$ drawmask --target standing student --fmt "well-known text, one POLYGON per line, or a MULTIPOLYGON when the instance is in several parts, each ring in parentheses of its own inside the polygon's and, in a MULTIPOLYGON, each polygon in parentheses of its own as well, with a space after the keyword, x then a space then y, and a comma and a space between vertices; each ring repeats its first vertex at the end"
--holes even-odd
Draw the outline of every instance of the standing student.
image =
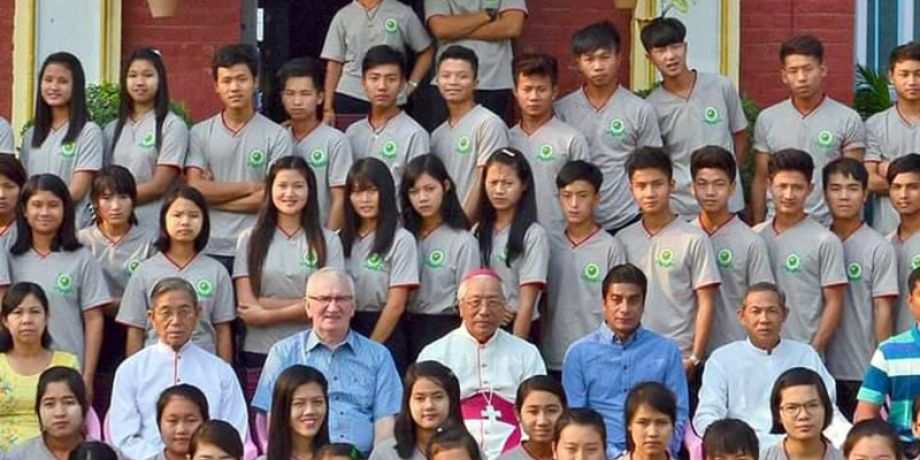
POLYGON ((292 154, 292 143, 290 133, 256 111, 253 103, 258 73, 258 58, 256 49, 250 45, 238 44, 225 46, 217 51, 213 58, 212 69, 216 92, 223 107, 221 112, 195 125, 191 130, 189 151, 186 166, 188 184, 201 192, 210 207, 209 214, 214 223, 209 245, 204 253, 215 257, 231 272, 236 241, 241 232, 255 223, 256 213, 263 201, 265 175, 268 168, 276 159, 292 154))
POLYGON ((161 279, 172 277, 184 278, 194 287, 202 308, 191 341, 229 362, 233 356, 232 338, 230 324, 236 317, 233 301, 233 292, 230 277, 220 262, 201 254, 208 242, 211 225, 205 199, 198 190, 190 186, 180 185, 172 190, 164 197, 160 215, 160 233, 156 242, 157 254, 142 262, 130 277, 123 293, 116 320, 127 327, 125 351, 127 356, 131 356, 145 346, 157 343, 158 336, 153 324, 149 319, 150 294, 161 279))
POLYGON ((606 454, 607 432, 603 417, 594 410, 585 408, 575 408, 565 412, 556 423, 553 436, 553 450, 554 458, 558 460, 603 460, 609 458, 606 454))
POLYGON ((806 213, 807 199, 812 194, 814 165, 811 155, 801 150, 789 149, 775 152, 769 156, 769 183, 776 207, 774 216, 753 228, 764 240, 771 255, 772 270, 778 286, 788 297, 787 304, 791 306, 790 314, 783 328, 783 337, 811 344, 818 353, 823 355, 840 323, 843 312, 847 280, 844 264, 844 248, 839 238, 806 213))
POLYGON ((521 152, 507 147, 494 152, 484 166, 481 196, 478 207, 480 220, 475 232, 478 241, 483 266, 492 268, 501 278, 506 301, 503 324, 517 336, 526 339, 534 332, 534 324, 539 318, 538 305, 541 291, 545 288, 550 255, 549 240, 543 227, 537 222, 534 178, 528 162, 521 152))
POLYGON ((884 235, 896 230, 898 222, 898 216, 889 197, 890 184, 887 179, 887 170, 893 160, 906 154, 920 152, 920 42, 916 40, 894 48, 890 54, 888 76, 894 87, 896 94, 896 100, 893 106, 884 111, 875 114, 866 120, 866 146, 865 163, 870 175, 869 191, 875 194, 871 223, 874 228, 884 235))
POLYGON ((834 334, 827 351, 827 365, 837 384, 837 403, 844 415, 851 419, 856 406, 858 391, 876 345, 892 336, 893 308, 898 296, 897 257, 891 243, 863 221, 863 204, 868 197, 868 172, 861 162, 848 158, 839 158, 827 164, 822 172, 825 198, 833 218, 831 229, 842 241, 848 282, 844 298, 844 304, 840 327, 834 334))
POLYGON ((209 420, 209 406, 205 395, 200 389, 191 384, 183 383, 168 388, 161 393, 156 404, 158 426, 164 448, 159 454, 146 460, 185 460, 189 452, 191 438, 200 425, 209 420))
POLYGON ((20 161, 12 155, 0 155, 0 247, 8 250, 17 239, 17 227, 18 205, 20 193, 28 177, 20 161))
POLYGON ((465 274, 479 266, 479 255, 477 241, 468 229, 469 223, 457 197, 456 188, 442 161, 434 154, 426 154, 411 160, 407 166, 400 189, 400 198, 402 205, 402 219, 406 229, 416 237, 419 262, 419 287, 410 295, 405 321, 411 362, 424 347, 458 327, 461 322, 458 309, 457 290, 465 274))
POLYGON ((288 117, 289 130, 293 139, 293 154, 306 160, 313 172, 317 182, 315 190, 320 220, 327 228, 334 230, 341 228, 344 217, 344 188, 345 178, 353 161, 350 144, 344 133, 321 122, 316 115, 317 107, 321 105, 326 96, 321 87, 323 75, 321 65, 317 60, 307 57, 291 59, 282 66, 277 75, 281 89, 281 100, 288 117))
POLYGON ((406 64, 402 53, 386 45, 378 45, 368 50, 362 62, 362 81, 363 88, 370 102, 370 110, 368 116, 350 125, 346 131, 356 159, 372 157, 383 161, 390 170, 397 188, 407 162, 416 156, 430 152, 428 133, 397 105, 398 97, 405 87, 404 69, 406 64))
POLYGON ((537 375, 526 379, 518 388, 515 403, 515 408, 523 430, 527 437, 527 441, 522 441, 520 446, 503 454, 499 460, 550 460, 554 459, 552 445, 554 428, 557 421, 567 408, 565 393, 559 380, 546 375, 537 375))
POLYGON ((234 426, 227 422, 215 419, 203 423, 196 431, 192 438, 188 456, 189 460, 243 460, 244 448, 239 433, 234 426))
MULTIPOLYGON (((338 11, 329 26, 320 57, 327 61, 324 91, 328 98, 324 101, 323 121, 330 125, 335 123, 336 114, 367 114, 371 109, 373 96, 362 89, 362 64, 373 45, 385 45, 403 54, 414 51, 414 66, 409 76, 406 90, 400 90, 399 105, 405 104, 407 96, 415 90, 430 68, 434 54, 433 43, 424 26, 412 8, 396 0, 357 0, 349 3, 338 11)), ((400 68, 400 79, 406 79, 405 69, 400 68)))
POLYGON ((327 380, 320 371, 312 367, 301 365, 293 365, 280 374, 273 390, 272 407, 270 413, 268 446, 264 460, 282 460, 312 458, 323 447, 329 443, 329 435, 328 420, 329 404, 327 380))
POLYGON ((556 204, 560 192, 554 185, 557 175, 567 162, 577 160, 591 160, 587 140, 579 131, 558 119, 553 112, 553 103, 558 93, 558 63, 554 57, 543 54, 527 54, 517 58, 514 63, 515 98, 521 113, 521 121, 509 131, 510 145, 523 153, 530 163, 535 179, 535 193, 537 202, 538 220, 550 233, 557 233, 566 226, 562 211, 556 204))
POLYGON ((656 382, 644 382, 633 387, 627 396, 624 414, 624 425, 626 429, 626 449, 618 460, 668 460, 670 456, 668 448, 675 433, 677 413, 677 402, 674 394, 663 384, 656 382))
POLYGON ((915 322, 909 307, 911 286, 907 283, 910 275, 916 268, 920 268, 920 154, 907 154, 892 161, 887 171, 887 179, 890 184, 890 193, 891 201, 899 215, 900 223, 895 231, 887 237, 896 250, 898 260, 899 300, 896 305, 895 324, 893 332, 898 333, 912 328, 915 322))
MULTIPOLYGON (((650 93, 646 99, 656 110, 658 121, 665 147, 671 155, 675 170, 675 191, 671 196, 672 208, 676 213, 689 219, 695 218, 700 208, 691 191, 691 154, 699 148, 710 145, 718 146, 733 153, 736 164, 744 165, 748 146, 747 131, 748 125, 739 95, 732 82, 725 76, 690 69, 687 64, 686 28, 680 20, 672 17, 659 17, 644 26, 641 33, 641 40, 648 57, 663 77, 661 84, 650 93)), ((735 187, 731 194, 728 207, 731 214, 744 210, 744 199, 741 187, 735 187)), ((731 182, 740 183, 740 176, 736 170, 731 182)))
POLYGON ((89 224, 90 216, 88 196, 94 174, 103 166, 103 136, 100 127, 90 120, 86 104, 84 71, 78 57, 66 52, 59 52, 50 55, 46 58, 39 72, 39 82, 35 102, 34 126, 24 133, 19 159, 30 176, 45 173, 57 175, 66 183, 76 210, 75 225, 79 228, 89 224))
POLYGON ((736 181, 737 169, 734 157, 728 150, 717 146, 705 146, 693 152, 690 161, 690 171, 692 179, 692 191, 699 205, 700 213, 691 223, 706 232, 711 242, 722 281, 718 291, 709 342, 708 353, 727 343, 742 339, 747 335, 736 318, 748 286, 763 282, 774 283, 769 254, 765 242, 730 209, 731 198, 740 186, 736 181))
POLYGON ((620 34, 612 23, 604 21, 582 28, 572 36, 571 51, 575 58, 577 68, 584 81, 584 85, 555 103, 555 113, 563 121, 583 132, 592 152, 591 161, 600 168, 604 176, 597 213, 598 223, 612 234, 639 220, 639 210, 630 197, 629 182, 625 172, 626 160, 633 151, 642 147, 660 147, 662 143, 655 112, 652 106, 619 84, 618 70, 621 62, 621 43, 620 34))
POLYGON ((786 434, 776 444, 767 448, 762 456, 763 460, 803 460, 819 458, 826 460, 843 460, 842 453, 824 437, 823 432, 832 423, 834 407, 822 377, 816 371, 803 367, 796 367, 786 371, 777 378, 771 393, 770 402, 773 423, 771 434, 786 434))
POLYGON ((566 222, 563 235, 550 235, 551 253, 547 279, 547 295, 546 310, 543 320, 541 350, 550 373, 559 377, 566 351, 572 343, 600 327, 604 323, 602 284, 605 275, 614 267, 626 262, 626 253, 619 241, 601 228, 594 219, 594 212, 599 200, 599 193, 604 179, 599 169, 589 162, 578 160, 565 163, 555 180, 559 196, 558 201, 566 222))
POLYGON ((350 170, 346 183, 345 224, 341 235, 348 271, 355 283, 355 315, 352 321, 352 328, 366 337, 386 345, 392 355, 399 374, 403 375, 410 361, 405 327, 402 321, 410 291, 419 285, 417 248, 411 233, 399 227, 395 187, 387 167, 380 159, 366 158, 357 161, 350 170))
POLYGON ((254 227, 246 230, 240 235, 235 256, 233 277, 236 290, 237 311, 246 326, 241 348, 240 359, 245 375, 243 387, 247 400, 251 399, 268 351, 278 341, 307 328, 308 320, 303 308, 303 287, 312 273, 326 266, 342 269, 345 265, 341 242, 332 231, 324 229, 318 215, 316 178, 305 161, 301 157, 289 156, 280 159, 272 165, 266 178, 266 194, 254 227))
MULTIPOLYGON (((751 193, 752 222, 759 223, 772 214, 772 205, 776 204, 777 198, 767 198, 770 158, 781 150, 796 149, 807 153, 816 167, 820 169, 829 161, 837 157, 846 156, 862 161, 865 148, 865 130, 862 120, 854 110, 828 97, 824 91, 824 79, 827 75, 823 44, 815 37, 808 35, 800 35, 785 41, 780 48, 781 74, 783 82, 790 92, 790 98, 763 110, 757 118, 754 133, 755 167, 751 193)), ((829 223, 829 214, 823 198, 821 183, 814 183, 804 209, 812 218, 822 223, 829 223)))
POLYGON ((12 283, 28 281, 39 285, 48 297, 50 312, 48 326, 54 348, 76 354, 81 363, 86 388, 91 392, 97 367, 104 329, 103 308, 112 301, 102 270, 95 258, 77 239, 74 226, 75 212, 67 187, 59 177, 50 174, 33 175, 26 183, 20 197, 17 240, 10 249, 10 274, 12 283))
POLYGON ((188 128, 183 120, 171 112, 166 68, 158 51, 150 48, 141 48, 134 51, 124 65, 120 80, 120 102, 118 118, 107 125, 104 131, 106 142, 106 164, 121 165, 128 169, 137 181, 136 214, 140 226, 155 232, 161 198, 175 182, 183 168, 188 147, 188 128))
POLYGON ((507 127, 499 116, 476 102, 474 95, 479 76, 479 59, 474 51, 464 46, 454 45, 442 52, 437 63, 436 76, 438 88, 447 104, 448 112, 447 120, 440 124, 431 135, 431 151, 443 161, 457 188, 456 192, 468 217, 474 220, 477 213, 476 206, 479 201, 483 166, 494 150, 509 146, 507 127))

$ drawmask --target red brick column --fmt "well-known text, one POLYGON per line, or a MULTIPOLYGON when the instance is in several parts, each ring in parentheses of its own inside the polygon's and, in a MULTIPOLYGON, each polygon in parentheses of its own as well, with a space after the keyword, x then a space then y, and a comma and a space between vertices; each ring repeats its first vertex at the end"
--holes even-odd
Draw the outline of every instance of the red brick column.
POLYGON ((0 0, 0 114, 9 120, 11 116, 13 65, 13 29, 15 4, 15 0, 0 0))

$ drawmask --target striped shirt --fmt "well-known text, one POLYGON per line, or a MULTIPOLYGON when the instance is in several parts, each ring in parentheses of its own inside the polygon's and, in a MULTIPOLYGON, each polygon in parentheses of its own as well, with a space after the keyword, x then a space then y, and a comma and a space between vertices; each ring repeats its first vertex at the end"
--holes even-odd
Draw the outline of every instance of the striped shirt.
POLYGON ((911 428, 913 414, 912 407, 914 398, 920 385, 920 331, 915 323, 909 330, 890 338, 879 345, 872 358, 861 388, 858 393, 857 400, 880 406, 886 401, 886 397, 890 399, 890 412, 887 420, 898 432, 902 440, 909 441, 914 438, 911 428))

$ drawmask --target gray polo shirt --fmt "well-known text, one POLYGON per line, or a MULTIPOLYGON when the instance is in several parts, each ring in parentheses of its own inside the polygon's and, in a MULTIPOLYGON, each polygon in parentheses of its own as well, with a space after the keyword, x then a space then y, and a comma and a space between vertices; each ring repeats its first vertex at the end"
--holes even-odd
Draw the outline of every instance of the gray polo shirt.
POLYGON ((78 239, 92 254, 99 263, 102 268, 108 290, 114 298, 120 299, 131 276, 141 263, 157 251, 154 245, 158 234, 152 230, 136 225, 132 225, 127 233, 117 240, 111 240, 95 225, 81 230, 78 234, 78 239))
MULTIPOLYGON (((303 229, 290 236, 278 227, 274 233, 262 266, 260 297, 295 299, 303 298, 307 281, 314 272, 320 269, 315 251, 311 249, 303 229)), ((267 326, 247 325, 242 347, 245 352, 267 354, 273 344, 282 339, 306 329, 308 323, 289 322, 267 326)), ((252 228, 244 231, 239 237, 233 269, 233 278, 250 277, 248 260, 252 228)), ((325 266, 340 269, 346 268, 340 239, 334 232, 324 229, 323 234, 326 250, 325 266)))
POLYGON ((648 288, 642 320, 644 326, 653 331, 674 339, 685 357, 691 353, 694 335, 697 310, 696 289, 720 285, 721 279, 716 264, 716 258, 709 239, 702 230, 676 217, 672 222, 653 235, 648 232, 641 220, 620 231, 616 236, 626 251, 628 262, 642 269, 648 279, 648 288))
MULTIPOLYGON (((737 90, 729 79, 721 75, 695 71, 696 81, 688 98, 684 98, 670 92, 660 85, 645 98, 655 109, 664 144, 672 159, 676 188, 671 195, 671 209, 683 216, 693 216, 699 213, 699 207, 692 193, 690 165, 692 152, 703 146, 716 145, 734 153, 734 134, 747 128, 747 122, 737 90)), ((730 212, 737 212, 745 208, 742 187, 738 186, 730 199, 729 206, 730 212)), ((735 183, 740 184, 740 174, 736 173, 735 183)))
POLYGON ((895 249, 898 261, 898 277, 900 296, 896 305, 895 324, 895 334, 908 330, 917 322, 910 311, 909 303, 910 287, 908 283, 911 272, 920 267, 920 232, 915 233, 906 240, 900 240, 897 229, 888 236, 888 240, 895 249))
POLYGON ((407 309, 409 313, 436 315, 458 315, 457 289, 464 276, 471 270, 480 266, 478 243, 469 231, 456 229, 443 224, 418 241, 419 271, 420 287, 412 292, 407 309))
POLYGON ((619 228, 638 215, 639 211, 631 196, 625 164, 630 154, 638 148, 646 146, 660 147, 662 143, 656 116, 652 106, 624 87, 619 87, 603 107, 599 110, 594 108, 586 97, 582 89, 578 89, 556 102, 555 113, 563 121, 578 128, 587 138, 593 163, 598 166, 605 177, 600 192, 600 202, 595 213, 598 223, 606 229, 619 228))
POLYGON ((474 180, 477 167, 483 166, 494 151, 509 146, 508 132, 504 121, 492 112, 481 105, 477 105, 460 119, 456 126, 451 126, 449 119, 440 125, 431 135, 431 151, 443 161, 457 188, 457 195, 462 203, 469 192, 474 180))
POLYGON ((409 114, 402 110, 398 115, 389 120, 380 130, 374 130, 367 117, 350 125, 346 133, 356 160, 368 157, 374 157, 384 162, 389 168, 393 177, 397 192, 398 191, 406 164, 416 157, 430 152, 429 135, 409 114))
POLYGON ((878 342, 874 333, 874 308, 873 299, 880 297, 898 297, 897 258, 893 246, 878 232, 865 224, 843 241, 847 277, 849 282, 845 296, 844 310, 839 329, 834 334, 827 350, 827 367, 836 380, 855 381, 862 381, 878 342))
POLYGON ((566 234, 550 236, 551 253, 546 290, 546 311, 544 318, 541 348, 548 369, 561 370, 565 353, 573 342, 596 330, 603 322, 603 307, 602 282, 609 270, 626 261, 626 253, 620 242, 601 228, 576 245, 566 234))
MULTIPOLYGON (((897 158, 910 153, 920 153, 920 123, 910 123, 903 118, 898 111, 895 105, 884 111, 873 115, 866 122, 866 161, 892 161, 897 158)), ((872 226, 882 234, 887 234, 896 230, 900 220, 888 197, 875 195, 872 216, 872 226)))
MULTIPOLYGON (((708 235, 714 250, 718 267, 722 281, 716 300, 716 309, 713 319, 707 351, 710 352, 723 345, 738 340, 743 340, 747 335, 737 319, 737 312, 743 302, 748 287, 759 282, 774 282, 767 245, 751 228, 738 217, 732 217, 729 221, 708 235)), ((698 217, 690 222, 705 232, 698 217)))
POLYGON ((0 153, 16 154, 16 151, 14 143, 14 135, 13 130, 9 122, 4 118, 0 116, 0 153))
POLYGON ((21 255, 10 256, 11 279, 13 283, 27 281, 35 283, 42 287, 48 299, 50 309, 49 313, 48 328, 55 349, 70 352, 78 356, 80 362, 84 363, 84 335, 83 312, 106 305, 112 301, 102 269, 89 250, 81 247, 75 251, 69 252, 56 251, 43 255, 31 248, 21 255))
MULTIPOLYGON (((197 124, 191 129, 189 153, 186 164, 187 168, 197 168, 208 172, 214 182, 252 181, 262 183, 270 164, 279 158, 292 155, 292 140, 289 132, 266 117, 258 113, 237 132, 232 131, 224 124, 222 113, 219 113, 197 124)), ((238 236, 244 229, 255 225, 256 213, 239 213, 210 208, 211 235, 205 253, 221 256, 233 256, 238 236)))
POLYGON ((786 304, 790 309, 782 329, 783 337, 809 344, 817 331, 824 308, 823 288, 844 285, 848 282, 846 275, 843 246, 838 237, 812 218, 807 216, 802 221, 778 234, 774 229, 772 217, 754 227, 754 231, 763 238, 771 255, 771 264, 776 283, 786 296, 786 304))
POLYGON ((529 135, 522 130, 520 124, 515 125, 509 132, 511 146, 521 151, 527 158, 533 172, 538 211, 538 221, 551 233, 561 233, 565 227, 565 222, 559 202, 556 178, 559 172, 567 162, 575 160, 591 161, 590 153, 586 139, 580 132, 553 116, 548 122, 529 135))
POLYGON ((293 154, 301 157, 307 161, 316 177, 320 220, 324 225, 327 221, 331 206, 331 196, 330 189, 334 187, 344 187, 346 182, 347 174, 354 161, 350 143, 344 133, 321 122, 314 130, 301 140, 294 139, 293 154))
MULTIPOLYGON (((504 90, 513 88, 513 81, 511 64, 513 60, 512 40, 490 41, 466 39, 452 41, 442 41, 438 43, 438 58, 447 47, 454 45, 459 45, 472 49, 477 55, 479 61, 478 90, 504 90)), ((426 22, 430 21, 433 16, 446 16, 476 13, 488 8, 497 8, 499 12, 514 10, 528 12, 525 0, 425 0, 424 5, 426 22)))
MULTIPOLYGON (((154 111, 148 111, 137 123, 128 118, 116 143, 113 142, 117 119, 110 122, 104 129, 105 145, 105 165, 121 165, 131 171, 138 185, 152 180, 158 166, 175 167, 180 174, 184 166, 188 145, 188 128, 183 120, 171 112, 167 114, 161 128, 161 147, 158 152, 156 145, 156 117, 154 111)), ((159 216, 162 200, 158 200, 135 207, 135 213, 141 226, 157 232, 159 226, 159 216)))
POLYGON ((236 311, 232 283, 225 267, 214 259, 203 254, 198 254, 184 268, 177 265, 162 253, 158 253, 140 264, 127 283, 116 320, 127 326, 144 329, 146 333, 145 346, 157 342, 158 337, 147 317, 151 292, 158 281, 168 277, 182 277, 194 286, 198 295, 200 310, 199 319, 192 337, 192 342, 210 352, 214 353, 216 349, 216 330, 215 325, 232 321, 236 316, 236 311))
MULTIPOLYGON (((419 18, 411 8, 397 0, 384 0, 371 10, 366 10, 358 1, 352 1, 337 12, 329 26, 321 53, 321 58, 343 64, 342 74, 335 92, 366 101, 368 98, 362 85, 362 63, 367 50, 378 45, 387 45, 408 56, 423 51, 431 46, 432 40, 419 18)), ((399 104, 405 103, 405 98, 401 95, 399 104)))
MULTIPOLYGON (((550 253, 549 241, 545 229, 536 222, 526 230, 523 241, 524 249, 508 266, 507 259, 507 247, 510 234, 510 225, 502 229, 493 232, 489 266, 501 277, 506 301, 509 309, 516 312, 519 306, 519 290, 521 286, 535 284, 544 287, 546 283, 550 253)), ((539 295, 533 306, 533 320, 539 319, 539 295)))
MULTIPOLYGON (((783 149, 793 148, 803 150, 811 155, 815 166, 812 182, 815 187, 806 202, 806 212, 820 222, 829 222, 829 211, 824 201, 821 171, 826 164, 832 160, 841 157, 846 150, 865 148, 865 129, 859 114, 852 109, 826 96, 819 106, 804 116, 798 111, 789 99, 764 109, 758 116, 755 126, 753 147, 756 151, 771 154, 783 149)), ((772 198, 768 193, 769 216, 773 213, 772 198)))
POLYGON ((412 234, 402 228, 398 228, 387 254, 381 255, 371 252, 375 236, 374 231, 361 238, 356 238, 352 247, 351 256, 346 260, 347 269, 355 282, 355 306, 357 311, 380 312, 386 304, 390 288, 399 287, 413 288, 419 286, 418 254, 415 239, 412 234))
POLYGON ((0 457, 6 460, 57 460, 57 458, 52 454, 43 440, 43 436, 39 435, 12 447, 5 457, 0 457))

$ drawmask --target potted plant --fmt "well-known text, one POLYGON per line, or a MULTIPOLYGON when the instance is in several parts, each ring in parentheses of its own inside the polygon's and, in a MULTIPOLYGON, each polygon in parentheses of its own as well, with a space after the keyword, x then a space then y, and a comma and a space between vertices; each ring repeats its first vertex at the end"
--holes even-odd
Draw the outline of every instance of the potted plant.
POLYGON ((147 0, 149 8, 153 18, 170 17, 175 15, 179 4, 179 0, 147 0))

